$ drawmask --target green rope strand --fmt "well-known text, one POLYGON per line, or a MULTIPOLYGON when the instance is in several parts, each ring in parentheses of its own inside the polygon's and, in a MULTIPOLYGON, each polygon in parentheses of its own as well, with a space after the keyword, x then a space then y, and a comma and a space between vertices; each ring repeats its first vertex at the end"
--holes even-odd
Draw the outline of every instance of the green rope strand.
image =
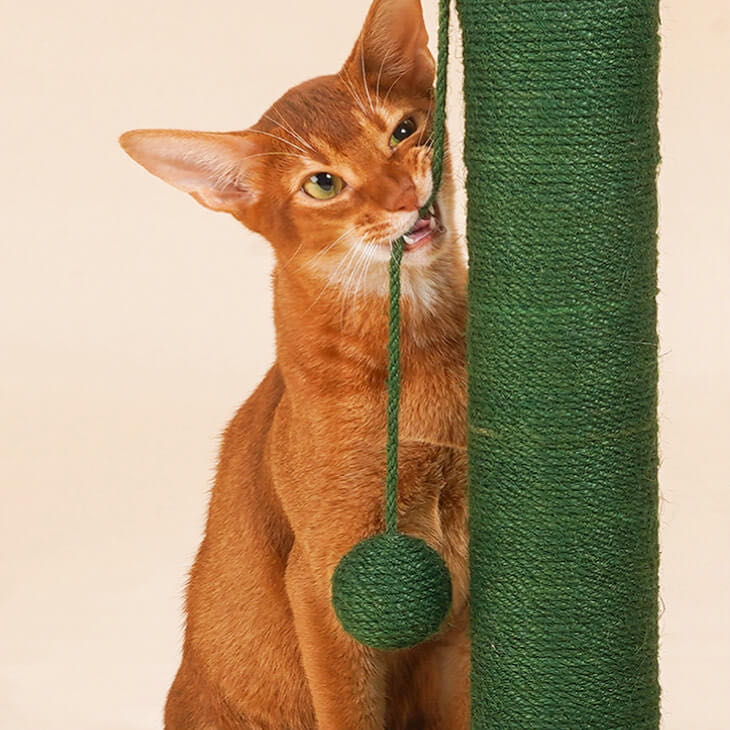
POLYGON ((397 498, 399 409, 401 383, 400 378, 400 305, 401 283, 400 271, 404 248, 403 237, 392 243, 389 269, 390 287, 389 335, 388 344, 387 411, 386 474, 386 491, 385 512, 386 532, 390 534, 397 532, 397 498))
MULTIPOLYGON (((402 237, 392 243, 389 270, 389 318, 387 396, 386 488, 385 509, 386 534, 397 533, 398 451, 399 412, 401 383, 400 360, 400 335, 401 313, 400 309, 401 279, 400 271, 405 245, 402 237)), ((425 217, 436 197, 442 180, 444 161, 447 77, 449 44, 450 0, 440 0, 439 15, 438 59, 437 63, 433 130, 432 191, 427 203, 419 210, 420 217, 425 217)))
POLYGON ((433 144, 434 148, 432 167, 433 190, 426 208, 432 203, 440 187, 442 178, 445 149, 445 136, 447 81, 449 46, 450 0, 439 0, 439 22, 438 57, 436 77, 433 144))

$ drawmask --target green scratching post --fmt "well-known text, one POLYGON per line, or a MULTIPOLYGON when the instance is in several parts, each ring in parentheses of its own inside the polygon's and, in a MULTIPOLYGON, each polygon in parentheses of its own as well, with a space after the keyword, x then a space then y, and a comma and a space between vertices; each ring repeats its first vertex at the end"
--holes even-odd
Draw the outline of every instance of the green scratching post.
POLYGON ((657 446, 656 220, 658 0, 457 0, 464 40, 469 268, 469 487, 473 730, 656 730, 660 722, 657 656, 657 446))
MULTIPOLYGON (((356 639, 367 646, 384 650, 402 649, 419 644, 438 632, 451 607, 452 587, 449 572, 441 556, 423 540, 400 533, 397 529, 398 431, 400 389, 400 272, 404 243, 401 239, 392 243, 390 267, 390 305, 388 351, 388 393, 385 508, 386 532, 363 540, 341 559, 334 573, 332 581, 332 595, 335 612, 345 630, 356 639)), ((441 0, 440 8, 439 49, 434 120, 433 195, 420 213, 426 215, 440 184, 443 162, 446 81, 446 66, 448 54, 448 0, 441 0)))

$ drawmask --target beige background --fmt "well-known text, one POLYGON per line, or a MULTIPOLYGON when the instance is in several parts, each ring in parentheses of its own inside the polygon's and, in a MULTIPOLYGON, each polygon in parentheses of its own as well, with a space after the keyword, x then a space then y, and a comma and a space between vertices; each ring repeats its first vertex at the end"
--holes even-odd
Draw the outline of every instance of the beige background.
MULTIPOLYGON (((219 433, 273 360, 268 273, 272 265, 266 244, 223 216, 212 214, 139 169, 116 148, 115 137, 128 127, 153 126, 227 129, 248 126, 271 101, 298 80, 337 69, 354 41, 368 2, 228 1, 207 4, 172 1, 46 0, 2 5, 0 21, 1 126, 0 231, 0 730, 149 730, 161 727, 160 710, 179 655, 183 579, 199 540, 219 433)), ((663 11, 661 226, 662 438, 662 673, 666 730, 727 730, 726 696, 730 680, 729 598, 730 410, 729 264, 730 238, 728 65, 730 60, 730 16, 726 0, 666 0, 663 11)))

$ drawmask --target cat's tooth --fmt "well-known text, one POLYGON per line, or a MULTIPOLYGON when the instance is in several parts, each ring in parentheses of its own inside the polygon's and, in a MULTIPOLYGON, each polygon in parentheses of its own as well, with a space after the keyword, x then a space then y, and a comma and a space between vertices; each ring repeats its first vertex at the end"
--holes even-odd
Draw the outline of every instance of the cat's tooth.
POLYGON ((404 242, 409 245, 412 245, 414 242, 413 238, 409 235, 408 234, 404 234, 403 239, 404 237, 404 242))

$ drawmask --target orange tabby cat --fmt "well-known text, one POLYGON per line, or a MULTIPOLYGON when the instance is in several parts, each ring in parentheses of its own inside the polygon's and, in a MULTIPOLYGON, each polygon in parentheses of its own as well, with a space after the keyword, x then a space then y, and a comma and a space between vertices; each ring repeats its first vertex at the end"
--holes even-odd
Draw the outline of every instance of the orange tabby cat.
POLYGON ((339 74, 313 79, 287 92, 249 131, 224 133, 147 130, 127 132, 120 140, 125 150, 144 167, 212 209, 227 212, 269 240, 277 256, 274 279, 277 362, 225 431, 205 535, 191 574, 187 598, 187 624, 182 663, 167 700, 166 730, 461 730, 469 727, 467 565, 464 435, 465 431, 465 267, 454 235, 443 230, 441 220, 452 230, 449 171, 433 215, 418 223, 418 210, 431 194, 429 137, 434 70, 419 0, 375 0, 354 50, 339 74), (404 532, 423 538, 441 552, 451 571, 454 591, 453 609, 438 636, 415 649, 382 653, 360 645, 342 631, 332 610, 330 580, 339 559, 358 541, 383 529, 387 307, 387 265, 390 241, 407 232, 403 274, 402 396, 399 525, 404 532))

